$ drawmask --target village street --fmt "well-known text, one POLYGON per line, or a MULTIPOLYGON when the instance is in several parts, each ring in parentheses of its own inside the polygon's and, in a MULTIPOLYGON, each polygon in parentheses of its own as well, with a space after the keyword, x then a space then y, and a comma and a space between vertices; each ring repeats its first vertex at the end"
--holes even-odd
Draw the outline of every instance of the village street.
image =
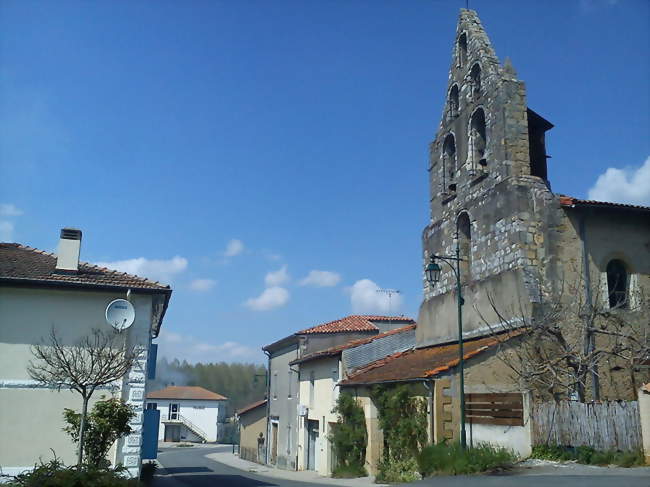
MULTIPOLYGON (((233 467, 232 465, 244 466, 244 462, 230 455, 231 445, 216 445, 185 448, 171 447, 160 448, 158 461, 164 468, 154 483, 155 487, 241 487, 274 486, 291 487, 364 486, 382 485, 370 483, 367 479, 347 479, 337 480, 323 477, 315 481, 305 481, 310 475, 315 478, 310 472, 291 472, 272 469, 261 465, 249 464, 256 472, 233 467), (216 461, 208 457, 216 457, 224 461, 216 461)), ((570 485, 572 487, 647 487, 650 483, 650 468, 614 469, 580 466, 568 466, 560 474, 554 469, 543 468, 498 475, 458 476, 454 477, 442 476, 428 478, 405 485, 452 487, 514 487, 518 486, 535 487, 570 485)))

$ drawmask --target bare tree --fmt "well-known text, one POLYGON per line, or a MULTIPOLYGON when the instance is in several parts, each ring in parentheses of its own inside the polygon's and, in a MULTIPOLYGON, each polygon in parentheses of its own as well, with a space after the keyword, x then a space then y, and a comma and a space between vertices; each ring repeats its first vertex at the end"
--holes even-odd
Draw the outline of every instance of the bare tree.
POLYGON ((502 344, 497 355, 511 372, 511 377, 538 396, 551 397, 556 401, 568 397, 575 397, 583 403, 589 392, 592 399, 600 399, 601 379, 608 378, 616 387, 620 387, 610 372, 626 372, 634 395, 639 384, 638 365, 650 358, 650 304, 640 291, 623 306, 611 308, 599 288, 585 294, 585 284, 581 281, 572 286, 566 286, 562 283, 558 292, 545 294, 540 291, 539 302, 534 305, 532 313, 524 311, 523 305, 515 312, 501 308, 493 296, 488 295, 489 303, 498 320, 497 325, 479 312, 484 323, 489 326, 495 334, 517 331, 520 335, 515 341, 502 344))
POLYGON ((27 370, 31 378, 41 384, 59 389, 70 389, 76 391, 81 395, 83 400, 79 432, 78 466, 82 466, 85 427, 89 400, 97 389, 107 386, 112 386, 126 374, 135 362, 139 352, 139 347, 127 344, 126 334, 119 331, 104 331, 96 329, 73 344, 65 345, 52 327, 48 343, 32 346, 32 353, 37 361, 30 361, 27 370))

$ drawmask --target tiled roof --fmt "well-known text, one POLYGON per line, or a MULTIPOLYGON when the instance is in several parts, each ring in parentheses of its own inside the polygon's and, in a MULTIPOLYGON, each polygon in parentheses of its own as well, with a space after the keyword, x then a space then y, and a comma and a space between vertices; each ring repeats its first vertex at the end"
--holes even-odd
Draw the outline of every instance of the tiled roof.
POLYGON ((646 211, 650 211, 650 207, 637 205, 619 203, 598 201, 594 200, 585 200, 562 195, 559 197, 561 206, 573 208, 574 207, 604 207, 620 209, 628 209, 646 211))
POLYGON ((90 287, 111 287, 156 290, 171 292, 170 287, 148 279, 82 262, 79 263, 79 269, 77 273, 56 273, 55 269, 57 258, 55 254, 50 253, 16 243, 0 243, 0 281, 18 283, 35 283, 90 287))
POLYGON ((370 337, 354 340, 350 342, 310 354, 290 362, 290 365, 293 365, 325 357, 338 355, 340 353, 344 350, 369 343, 377 339, 396 334, 412 330, 416 328, 416 324, 414 323, 409 325, 391 330, 380 334, 374 335, 370 337))
POLYGON ((228 400, 225 396, 208 390, 204 388, 196 386, 169 386, 161 390, 151 392, 147 395, 147 399, 170 399, 203 400, 228 400))
POLYGON ((378 331, 377 326, 372 323, 373 321, 392 322, 402 322, 411 324, 416 322, 412 319, 402 316, 389 316, 367 315, 351 315, 341 319, 319 325, 297 332, 296 334, 331 333, 357 331, 378 331))
MULTIPOLYGON (((457 343, 438 345, 420 349, 413 349, 403 352, 399 352, 374 362, 358 370, 348 378, 340 382, 341 385, 355 385, 418 380, 430 378, 450 369, 459 364, 459 348, 457 343)), ((469 359, 515 336, 522 334, 526 330, 522 328, 513 332, 464 341, 464 358, 469 359)))
POLYGON ((240 416, 257 408, 266 404, 268 400, 264 399, 253 403, 246 406, 238 410, 237 413, 240 416))

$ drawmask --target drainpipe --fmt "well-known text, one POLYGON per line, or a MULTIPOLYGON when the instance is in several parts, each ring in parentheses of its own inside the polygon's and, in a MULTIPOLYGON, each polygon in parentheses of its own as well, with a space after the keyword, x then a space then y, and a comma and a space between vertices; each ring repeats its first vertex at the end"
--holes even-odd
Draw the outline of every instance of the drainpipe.
MULTIPOLYGON (((590 325, 589 320, 593 307, 593 302, 590 275, 589 267, 588 248, 586 234, 586 215, 580 215, 579 228, 580 238, 582 243, 583 265, 583 274, 585 289, 585 297, 587 308, 587 312, 585 316, 585 340, 584 349, 586 354, 593 352, 595 345, 595 338, 593 332, 588 329, 590 325)), ((593 399, 600 400, 599 379, 597 369, 597 364, 591 364, 591 379, 593 399)))

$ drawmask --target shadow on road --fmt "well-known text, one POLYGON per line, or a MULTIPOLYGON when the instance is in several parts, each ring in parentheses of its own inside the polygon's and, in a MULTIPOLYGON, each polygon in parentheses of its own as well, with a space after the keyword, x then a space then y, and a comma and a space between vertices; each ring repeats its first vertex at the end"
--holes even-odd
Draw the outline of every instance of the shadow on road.
MULTIPOLYGON (((228 475, 213 474, 209 475, 184 475, 175 477, 176 481, 188 486, 195 487, 261 487, 265 486, 269 487, 280 486, 281 484, 272 483, 238 475, 228 475)), ((154 482, 154 486, 166 487, 165 481, 158 476, 154 482)))
POLYGON ((214 472, 210 468, 203 466, 198 466, 196 467, 170 467, 165 469, 167 473, 171 475, 180 474, 196 473, 205 472, 214 472))

